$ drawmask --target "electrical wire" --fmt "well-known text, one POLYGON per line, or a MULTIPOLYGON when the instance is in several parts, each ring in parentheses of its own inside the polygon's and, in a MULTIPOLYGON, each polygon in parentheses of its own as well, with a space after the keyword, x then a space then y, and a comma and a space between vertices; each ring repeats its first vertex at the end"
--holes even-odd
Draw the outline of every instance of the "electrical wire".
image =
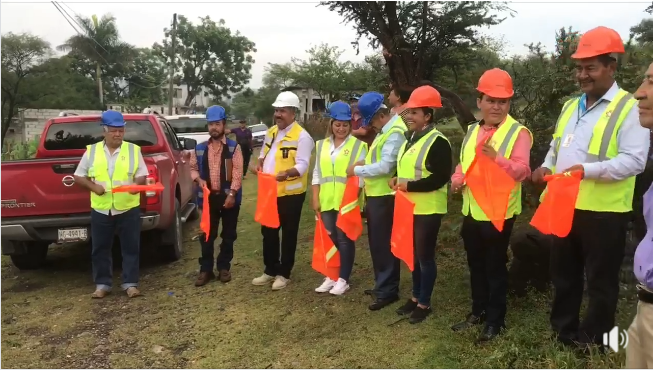
MULTIPOLYGON (((83 33, 74 26, 73 21, 83 31, 84 27, 80 25, 74 17, 73 17, 55 1, 50 1, 69 24, 75 30, 78 35, 91 39, 96 44, 103 50, 107 53, 109 53, 95 38, 83 33)), ((168 84, 169 80, 156 86, 144 86, 134 82, 129 82, 127 84, 146 89, 155 89, 160 88, 168 84)), ((106 64, 110 64, 102 55, 99 51, 94 48, 93 49, 96 53, 106 64)), ((62 2, 69 10, 79 17, 79 15, 66 4, 62 2)), ((115 64, 121 65, 124 67, 120 62, 116 62, 115 64)))

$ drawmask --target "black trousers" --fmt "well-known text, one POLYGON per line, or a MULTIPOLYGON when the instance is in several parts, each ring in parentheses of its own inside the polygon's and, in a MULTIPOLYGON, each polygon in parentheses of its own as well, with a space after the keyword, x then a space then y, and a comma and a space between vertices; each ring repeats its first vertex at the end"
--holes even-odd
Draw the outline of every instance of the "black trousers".
POLYGON ((367 197, 366 202, 369 247, 374 271, 375 283, 374 293, 377 299, 391 299, 397 297, 399 293, 400 271, 400 260, 395 257, 391 251, 391 237, 394 213, 394 196, 390 195, 389 196, 367 197))
POLYGON ((469 215, 464 218, 461 233, 464 242, 470 274, 472 303, 472 313, 477 317, 484 313, 486 317, 486 325, 500 327, 505 326, 506 305, 508 284, 507 257, 507 251, 514 223, 515 217, 505 220, 503 229, 500 233, 490 221, 476 221, 469 215))
POLYGON ((218 271, 223 270, 230 270, 231 262, 233 258, 234 251, 233 247, 237 237, 237 224, 240 207, 237 203, 232 208, 224 209, 224 203, 227 195, 223 193, 218 194, 211 194, 209 197, 210 229, 208 242, 204 233, 200 236, 200 240, 202 256, 199 258, 200 268, 200 272, 209 272, 213 271, 214 242, 217 238, 220 220, 222 222, 222 226, 220 250, 216 260, 216 267, 218 271))
POLYGON ((262 226, 261 231, 263 238, 263 255, 265 267, 265 274, 272 276, 280 275, 289 279, 294 264, 298 233, 302 210, 306 195, 306 192, 300 194, 283 196, 277 199, 280 228, 271 228, 262 226), (279 233, 281 229, 281 241, 279 233))
POLYGON ((242 145, 241 143, 241 150, 243 158, 243 177, 247 174, 251 157, 252 153, 251 148, 247 145, 242 145))
POLYGON ((576 209, 570 234, 564 238, 555 238, 551 253, 550 268, 552 280, 555 290, 550 320, 552 328, 563 343, 580 342, 602 344, 602 335, 614 328, 619 289, 619 273, 624 256, 627 227, 630 217, 630 213, 593 212, 576 209), (587 279, 588 306, 583 321, 579 323, 579 313, 583 297, 584 283, 584 271, 587 279))

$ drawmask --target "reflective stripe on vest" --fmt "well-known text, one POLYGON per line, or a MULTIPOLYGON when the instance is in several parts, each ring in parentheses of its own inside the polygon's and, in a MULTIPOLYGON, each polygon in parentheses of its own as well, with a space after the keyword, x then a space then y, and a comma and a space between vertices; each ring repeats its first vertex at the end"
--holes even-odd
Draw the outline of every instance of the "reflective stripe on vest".
MULTIPOLYGON (((275 161, 275 174, 293 168, 296 164, 297 149, 300 135, 304 130, 297 122, 294 122, 291 128, 281 140, 278 144, 275 153, 273 153, 275 161)), ((306 192, 308 184, 308 170, 302 176, 296 177, 289 177, 287 180, 278 182, 278 189, 277 196, 280 197, 288 195, 300 194, 306 192)), ((266 158, 279 130, 276 125, 267 130, 263 148, 264 158, 266 158)))
MULTIPOLYGON (((595 124, 587 151, 585 163, 594 163, 608 160, 618 155, 618 146, 617 133, 631 110, 637 102, 629 92, 620 89, 613 100, 607 106, 604 113, 595 124)), ((632 200, 634 195, 635 175, 618 181, 597 181, 590 179, 585 179, 581 181, 579 193, 576 203, 577 209, 599 212, 616 212, 623 213, 632 211, 632 200)), ((565 129, 572 117, 574 110, 579 106, 580 98, 575 98, 566 102, 558 119, 553 137, 553 154, 551 171, 555 174, 562 139, 565 129)), ((546 193, 546 188, 540 197, 541 201, 546 193)))
POLYGON ((345 190, 347 181, 346 171, 348 167, 354 164, 359 156, 362 149, 363 142, 351 136, 349 136, 339 152, 334 163, 332 160, 330 152, 331 138, 318 141, 316 153, 317 156, 315 164, 320 186, 319 198, 322 211, 333 210, 339 210, 345 190), (349 158, 345 161, 348 156, 349 158))
MULTIPOLYGON (((377 163, 381 160, 382 149, 389 136, 394 133, 399 133, 403 135, 407 128, 400 116, 396 115, 391 121, 387 123, 390 127, 387 132, 378 134, 375 139, 370 148, 365 159, 365 165, 370 164, 377 163)), ((388 185, 388 181, 393 177, 391 172, 390 174, 380 176, 364 178, 365 186, 365 194, 368 196, 381 196, 392 195, 393 191, 388 185)))
MULTIPOLYGON (((512 117, 508 115, 505 121, 494 133, 490 142, 492 146, 498 154, 505 158, 510 158, 514 144, 516 141, 520 130, 527 130, 531 136, 531 144, 532 142, 532 133, 524 126, 520 124, 512 117)), ((460 158, 463 173, 465 173, 475 158, 478 138, 478 134, 480 127, 478 123, 474 123, 469 129, 461 147, 460 158)), ((489 219, 482 210, 475 200, 471 191, 465 186, 462 191, 463 195, 463 202, 462 213, 466 216, 470 214, 475 220, 482 221, 489 221, 489 219)), ((506 217, 508 219, 520 214, 522 210, 521 197, 522 187, 521 182, 517 182, 510 196, 506 217)))
POLYGON ((138 155, 140 148, 134 144, 123 141, 114 166, 114 170, 111 176, 109 174, 109 162, 104 149, 104 142, 102 142, 87 146, 89 165, 89 171, 88 176, 96 183, 101 185, 105 188, 106 192, 100 196, 91 191, 91 208, 98 210, 110 210, 112 207, 118 210, 122 211, 131 209, 140 205, 140 194, 120 193, 112 193, 112 189, 119 186, 133 184, 133 178, 138 168, 138 155), (120 154, 127 152, 127 157, 120 154))
MULTIPOLYGON (((431 173, 426 167, 426 158, 431 147, 439 136, 448 141, 448 139, 443 135, 437 129, 433 128, 416 142, 406 152, 407 142, 403 144, 399 152, 398 158, 397 179, 398 183, 404 183, 410 181, 415 181, 431 175, 431 173)), ((440 214, 445 214, 447 211, 447 184, 439 189, 428 192, 406 192, 406 196, 415 204, 414 215, 440 214)))

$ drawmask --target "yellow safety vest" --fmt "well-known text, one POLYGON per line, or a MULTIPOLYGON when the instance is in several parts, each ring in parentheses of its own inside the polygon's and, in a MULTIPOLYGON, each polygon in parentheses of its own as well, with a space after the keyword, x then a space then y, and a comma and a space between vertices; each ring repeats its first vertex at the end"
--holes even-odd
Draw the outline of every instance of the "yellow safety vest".
POLYGON ((106 189, 105 193, 100 196, 91 191, 91 208, 98 210, 102 210, 109 211, 112 207, 121 211, 125 211, 140 206, 140 194, 133 195, 125 192, 115 193, 111 191, 114 187, 133 184, 133 180, 138 168, 139 160, 140 146, 123 141, 117 158, 112 176, 109 176, 109 163, 105 153, 105 148, 104 141, 92 145, 88 145, 87 149, 89 164, 88 176, 96 183, 101 185, 106 189))
MULTIPOLYGON (((296 165, 296 158, 300 135, 304 129, 295 121, 291 128, 277 145, 276 152, 274 153, 275 159, 275 174, 282 171, 287 171, 296 165)), ((285 181, 278 182, 278 189, 277 196, 280 197, 288 195, 300 194, 306 192, 308 181, 308 170, 301 177, 290 177, 285 181)), ((263 148, 264 154, 264 158, 267 156, 279 130, 276 125, 267 130, 263 148)))
MULTIPOLYGON (((407 128, 400 115, 396 115, 391 122, 387 123, 391 127, 384 133, 379 133, 375 138, 365 159, 365 165, 379 162, 381 159, 382 149, 389 136, 394 133, 399 133, 403 135, 407 128)), ((365 194, 370 197, 392 195, 394 191, 388 186, 388 182, 393 176, 392 172, 390 174, 372 177, 368 177, 364 178, 365 186, 365 194)))
MULTIPOLYGON (((593 163, 609 160, 617 156, 618 152, 617 134, 630 111, 637 102, 633 95, 624 90, 620 89, 613 100, 608 105, 605 112, 595 124, 589 144, 585 163, 593 163)), ((579 194, 576 203, 576 209, 600 212, 618 212, 622 213, 631 211, 636 177, 632 176, 623 180, 606 182, 600 182, 590 179, 583 179, 580 184, 579 194)), ((563 133, 574 111, 578 109, 580 98, 575 98, 566 102, 558 119, 553 137, 554 142, 551 172, 556 173, 556 164, 563 133)), ((544 191, 540 199, 544 198, 544 191)))
POLYGON ((315 163, 319 177, 320 184, 319 197, 321 211, 335 210, 339 210, 345 190, 347 181, 347 176, 346 172, 347 168, 355 163, 359 157, 362 149, 366 148, 366 144, 350 135, 342 146, 336 158, 335 163, 331 160, 331 155, 330 148, 332 138, 317 141, 316 152, 318 157, 315 163))
MULTIPOLYGON (((510 158, 511 153, 518 135, 521 130, 527 130, 531 137, 531 146, 532 144, 532 133, 524 126, 520 124, 512 117, 508 115, 505 121, 497 130, 493 135, 490 143, 500 156, 506 158, 510 158)), ((477 140, 480 127, 478 122, 470 126, 462 144, 460 158, 463 173, 465 173, 473 161, 476 155, 477 140)), ((477 203, 468 187, 463 187, 463 204, 462 213, 466 216, 470 214, 475 220, 482 221, 489 221, 489 219, 477 203)), ((521 182, 517 182, 511 193, 506 215, 506 219, 512 218, 515 215, 519 215, 522 210, 521 198, 522 186, 521 182)))
MULTIPOLYGON (((407 141, 403 144, 399 152, 398 158, 397 177, 398 183, 404 183, 410 181, 415 181, 430 176, 432 173, 426 168, 426 160, 428 152, 435 141, 439 136, 448 141, 448 139, 440 132, 433 128, 416 142, 408 151, 406 151, 407 141)), ((447 199, 448 187, 446 184, 439 189, 429 192, 406 192, 407 197, 415 204, 414 215, 446 214, 447 210, 447 199)))

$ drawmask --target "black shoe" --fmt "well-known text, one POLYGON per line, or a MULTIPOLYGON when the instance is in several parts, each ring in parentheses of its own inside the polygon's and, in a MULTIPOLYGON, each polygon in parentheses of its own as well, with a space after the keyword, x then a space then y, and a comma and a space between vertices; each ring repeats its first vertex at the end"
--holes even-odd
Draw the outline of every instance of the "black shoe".
POLYGON ((431 314, 432 310, 430 307, 426 308, 424 308, 417 306, 412 312, 412 313, 409 319, 409 323, 411 324, 415 324, 419 323, 423 321, 427 318, 427 316, 431 314))
POLYGON ((479 316, 474 316, 476 315, 469 313, 465 321, 456 324, 451 327, 451 329, 455 332, 467 329, 472 327, 483 323, 485 319, 485 313, 483 313, 479 316))
POLYGON ((476 344, 479 344, 490 341, 496 338, 505 328, 504 326, 491 326, 487 325, 489 326, 485 326, 478 338, 476 340, 476 344))
POLYGON ((412 313, 417 307, 417 302, 413 301, 412 299, 408 299, 406 303, 397 309, 396 312, 399 315, 407 315, 412 313))
POLYGON ((364 294, 366 295, 373 296, 374 294, 374 289, 366 289, 365 291, 364 289, 364 294))
POLYGON ((373 311, 379 310, 397 301, 398 301, 399 297, 391 297, 393 298, 381 299, 377 299, 371 304, 370 304, 368 308, 373 311))

